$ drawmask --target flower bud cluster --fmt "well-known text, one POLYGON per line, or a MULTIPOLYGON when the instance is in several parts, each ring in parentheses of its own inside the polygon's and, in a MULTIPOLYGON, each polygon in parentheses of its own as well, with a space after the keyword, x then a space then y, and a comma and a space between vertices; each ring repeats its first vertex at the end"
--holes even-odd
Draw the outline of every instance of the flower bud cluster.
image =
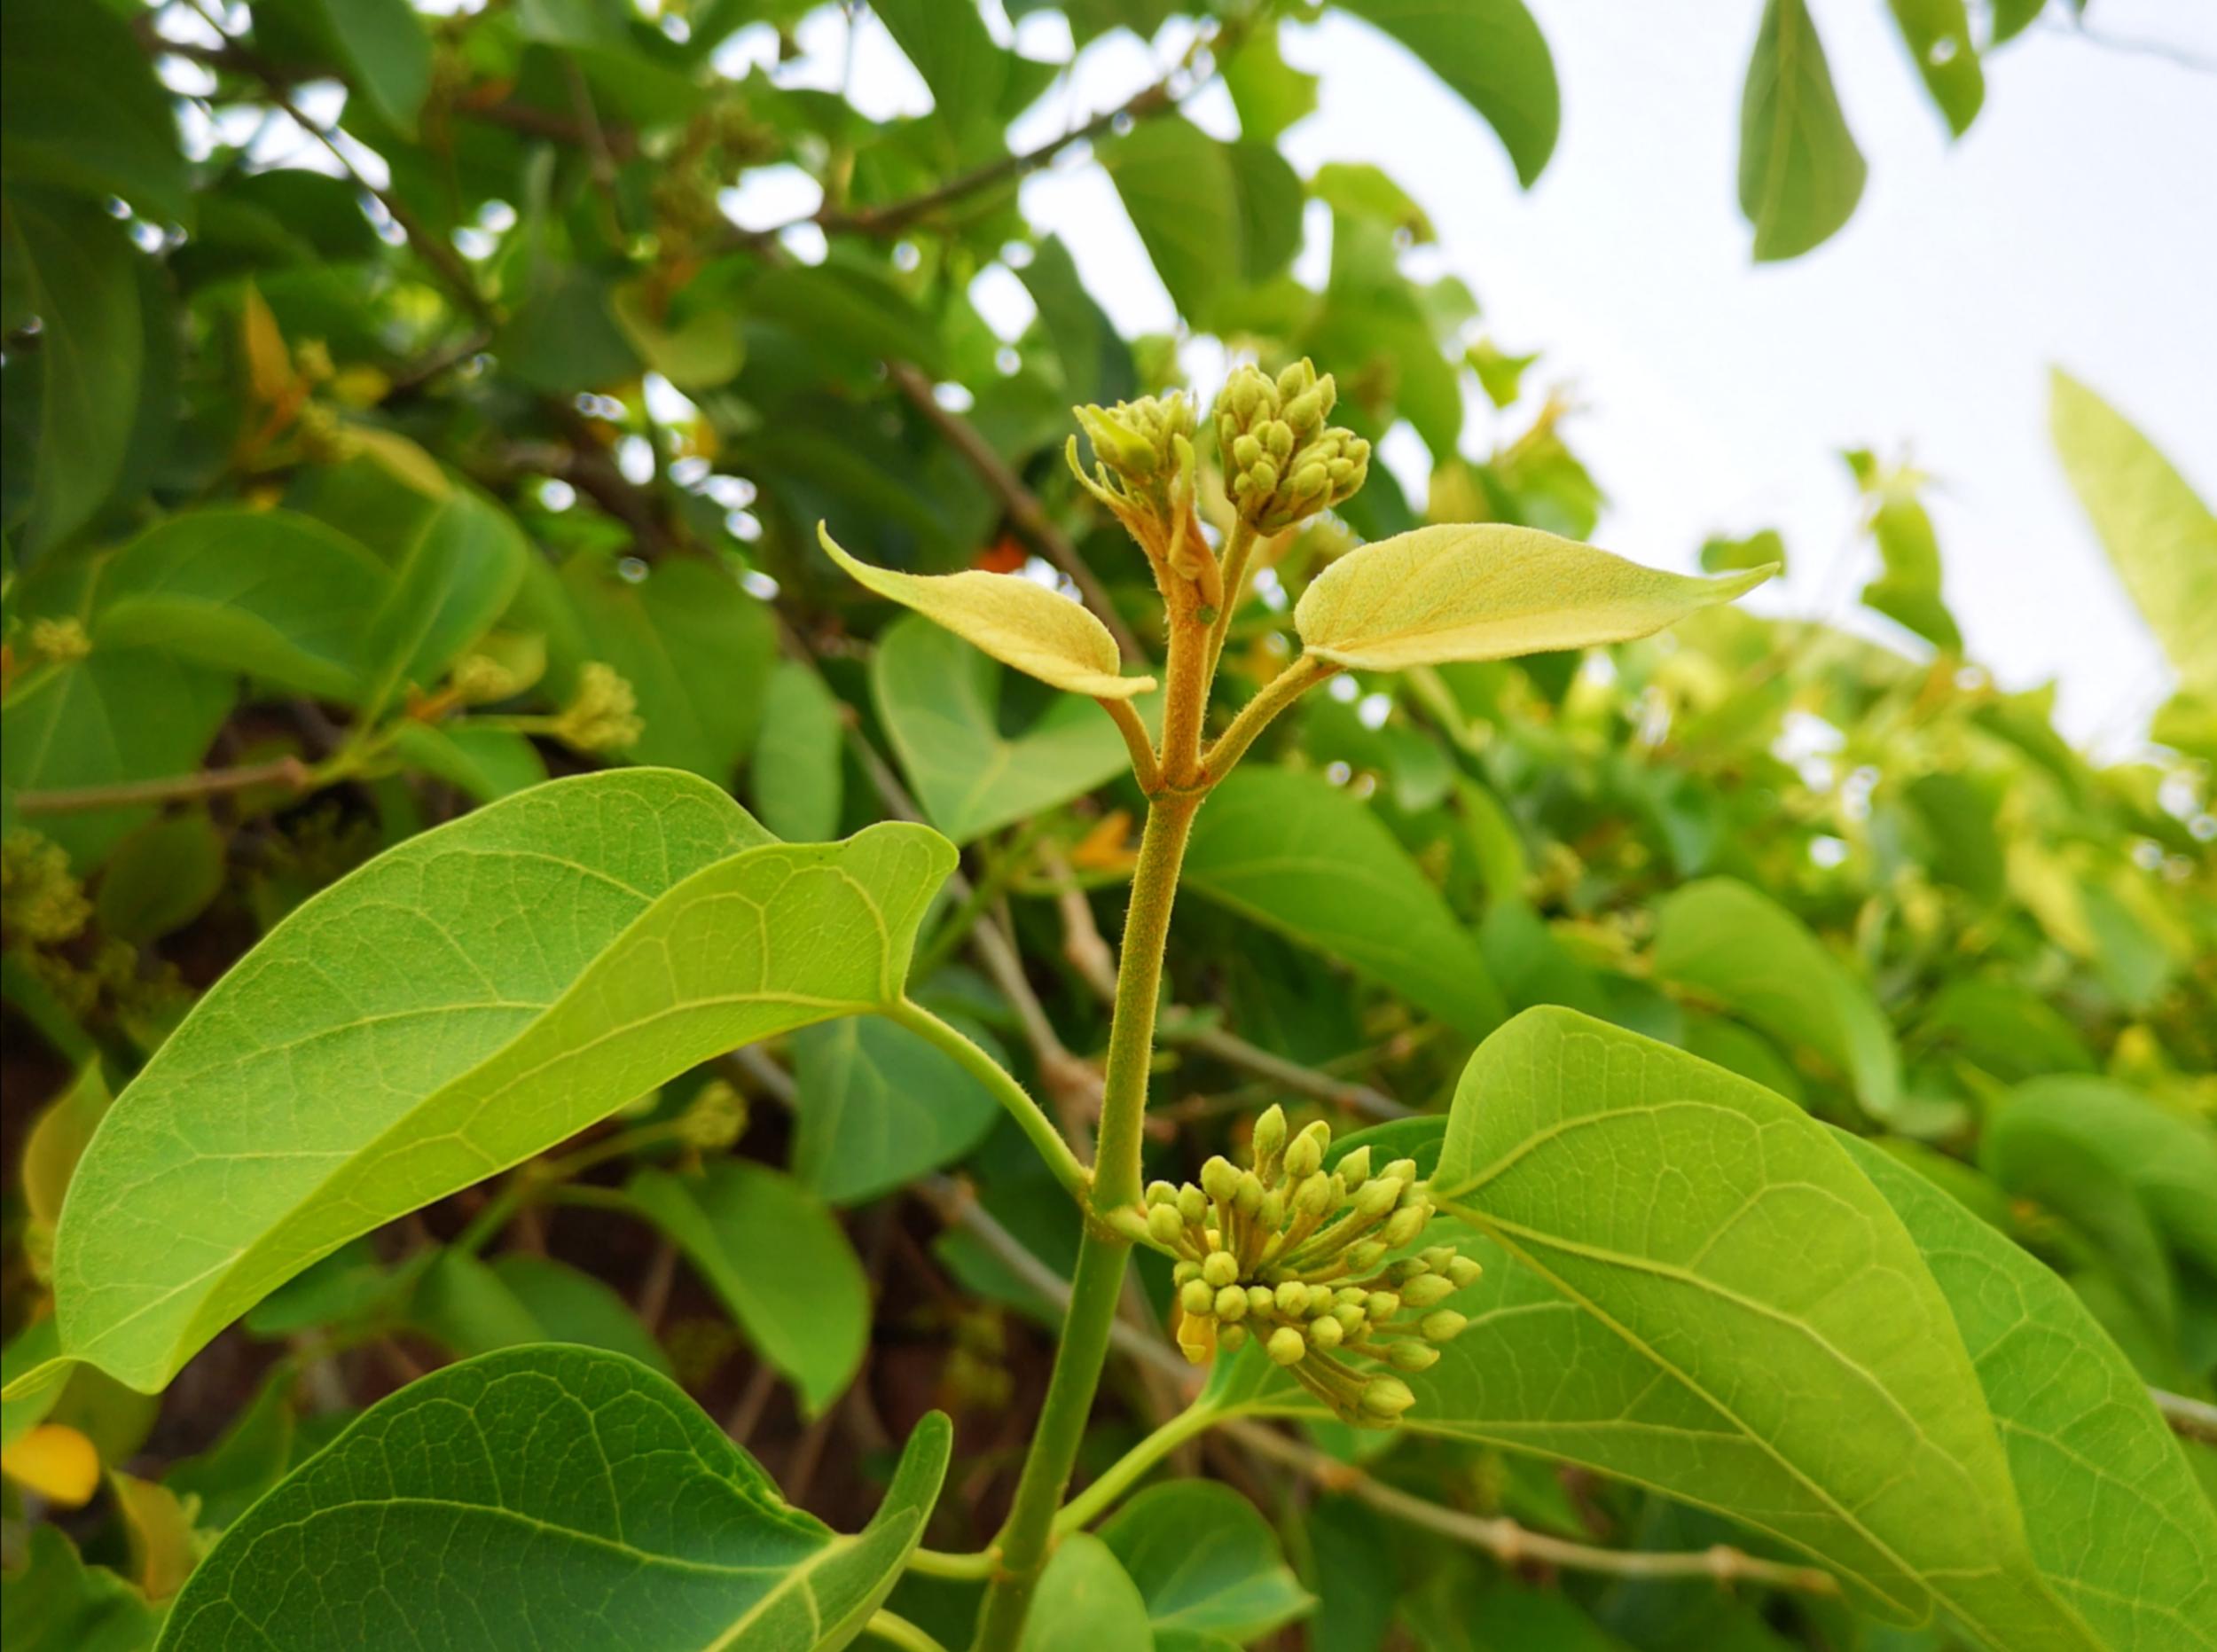
POLYGON ((608 664, 591 661, 582 667, 575 698, 552 722, 548 731, 553 737, 582 752, 599 752, 625 749, 636 744, 645 729, 637 713, 637 698, 630 683, 608 664))
POLYGON ((1093 450, 1096 463, 1090 477, 1080 465, 1075 436, 1069 442, 1068 459, 1079 482, 1117 517, 1155 562, 1158 581, 1168 575, 1195 585, 1203 604, 1219 603, 1223 589, 1214 552, 1203 537, 1194 509, 1196 470, 1192 438, 1198 420, 1195 403, 1181 392, 1104 407, 1091 404, 1073 410, 1093 450))
POLYGON ((1346 428, 1325 423, 1336 403, 1336 388, 1331 374, 1319 375, 1305 357, 1274 379, 1250 364, 1234 370, 1216 405, 1216 423, 1225 474, 1234 508, 1251 528, 1265 535, 1280 533, 1319 511, 1342 504, 1359 489, 1367 477, 1370 444, 1346 428))
POLYGON ((745 1133, 749 1116, 748 1100, 726 1081, 713 1078, 701 1087, 676 1124, 678 1136, 688 1146, 705 1152, 727 1149, 745 1133))
POLYGON ((1180 1313, 1178 1338, 1189 1360, 1201 1364, 1216 1350, 1235 1351, 1252 1340, 1342 1419, 1359 1425, 1389 1427, 1414 1400, 1396 1373, 1422 1372, 1439 1358, 1438 1345, 1461 1332, 1465 1319, 1443 1303, 1478 1277, 1478 1264, 1443 1244, 1388 1260, 1419 1241, 1436 1213, 1410 1160, 1397 1160, 1374 1172, 1367 1146, 1347 1155, 1328 1172, 1322 1167, 1332 1137, 1328 1124, 1314 1122, 1289 1140, 1284 1113, 1273 1105, 1256 1123, 1251 1168, 1242 1170, 1220 1155, 1203 1164, 1200 1186, 1156 1181, 1147 1190, 1148 1234, 1179 1257, 1174 1275, 1180 1313), (1391 1372, 1363 1371, 1349 1360, 1373 1361, 1391 1372))

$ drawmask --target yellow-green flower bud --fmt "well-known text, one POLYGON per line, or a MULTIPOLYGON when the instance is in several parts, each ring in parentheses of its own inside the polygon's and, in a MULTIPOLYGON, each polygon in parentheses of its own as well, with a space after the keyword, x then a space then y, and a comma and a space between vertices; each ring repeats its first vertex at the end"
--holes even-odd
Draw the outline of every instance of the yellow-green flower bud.
POLYGON ((1461 1334, 1469 1323, 1465 1316, 1451 1309, 1440 1309, 1426 1316, 1418 1328, 1428 1342, 1443 1342, 1451 1340, 1461 1334))
POLYGON ((623 750, 637 743, 644 731, 632 686, 610 666, 600 662, 589 662, 581 669, 576 693, 570 703, 554 721, 549 731, 555 738, 578 750, 590 753, 623 750))
POLYGON ((1426 1272, 1416 1276, 1401 1286, 1399 1294, 1409 1307, 1420 1311, 1432 1308, 1453 1293, 1454 1288, 1450 1280, 1440 1273, 1426 1272))
POLYGON ((1202 1279, 1202 1265, 1198 1261, 1182 1260, 1176 1264, 1173 1270, 1173 1283, 1182 1288, 1186 1284, 1202 1279))
POLYGON ((1228 1323, 1234 1323, 1243 1319, 1249 1311, 1250 1304, 1247 1293, 1236 1285, 1224 1287, 1217 1293, 1213 1305, 1216 1316, 1228 1323))
POLYGON ((1395 1211, 1383 1228, 1382 1237, 1390 1248, 1398 1249, 1412 1242, 1420 1236, 1430 1219, 1430 1212, 1423 1204, 1406 1206, 1395 1211))
POLYGON ((1281 1106, 1273 1104, 1257 1117, 1253 1131, 1252 1146, 1255 1164, 1259 1169, 1276 1158, 1285 1147, 1288 1131, 1288 1123, 1281 1106))
POLYGON ((1419 1178, 1417 1166, 1414 1159, 1403 1158, 1392 1162, 1385 1168, 1384 1176, 1409 1186, 1414 1186, 1419 1178))
POLYGON ((1289 1366, 1300 1362, 1307 1353, 1307 1343, 1301 1331, 1291 1326, 1281 1326, 1272 1334, 1266 1344, 1266 1351, 1270 1358, 1280 1366, 1289 1366))
POLYGON ((1199 1188, 1188 1184, 1179 1190, 1174 1207, 1181 1219, 1187 1225, 1197 1227, 1205 1225, 1210 1206, 1208 1196, 1199 1188))
POLYGON ((1211 1157, 1203 1164, 1201 1174, 1201 1185, 1208 1198, 1227 1204, 1235 1202, 1241 1173, 1229 1161, 1220 1155, 1211 1157))
POLYGON ((1440 1356, 1439 1350, 1423 1343, 1403 1340, 1391 1343, 1387 1354, 1388 1361, 1398 1370, 1413 1373, 1423 1371, 1437 1362, 1440 1356))
POLYGON ((1249 1338, 1247 1327, 1242 1324, 1228 1324, 1219 1327, 1218 1333, 1218 1346, 1226 1353, 1236 1353, 1245 1345, 1249 1338))
POLYGON ((1351 1269, 1358 1273, 1368 1273, 1376 1268, 1384 1258, 1389 1249, 1382 1241, 1366 1241, 1350 1247, 1345 1256, 1351 1269))
POLYGON ((1397 1294, 1388 1291, 1375 1291, 1368 1294, 1363 1304, 1367 1317, 1375 1322, 1382 1323, 1392 1318, 1400 1310, 1401 1301, 1397 1294))
POLYGON ((1257 1316, 1274 1317, 1276 1307, 1275 1292, 1267 1285, 1257 1283, 1244 1287, 1250 1312, 1257 1316))
POLYGON ((1370 1178, 1370 1148, 1367 1144, 1342 1156, 1336 1169, 1351 1193, 1360 1187, 1370 1178))
POLYGON ((1237 1261, 1228 1251, 1214 1251, 1205 1257, 1202 1264, 1201 1278, 1211 1288, 1219 1289, 1237 1282, 1239 1270, 1237 1261))
POLYGON ((1187 1314, 1196 1317, 1204 1317, 1212 1313, 1216 1298, 1216 1291, 1199 1279, 1187 1282, 1181 1288, 1179 1296, 1180 1305, 1187 1314))
POLYGON ((1369 1416, 1383 1421, 1394 1421, 1414 1404, 1414 1396, 1406 1384, 1393 1377, 1382 1375, 1372 1379, 1365 1386, 1360 1401, 1361 1409, 1369 1416))
POLYGON ((1345 1335, 1352 1335, 1360 1334, 1367 1325, 1367 1317, 1359 1303, 1352 1304, 1343 1304, 1333 1309, 1331 1317, 1345 1335))
POLYGON ((1335 1295, 1331 1288, 1320 1284, 1308 1286, 1302 1311, 1303 1317, 1312 1319, 1328 1312, 1335 1304, 1335 1295))
POLYGON ((1186 1225, 1175 1208, 1170 1205, 1155 1205, 1148 1213, 1147 1222, 1148 1233, 1159 1245, 1175 1245, 1185 1236, 1186 1225))
POLYGON ((1249 1170, 1239 1173, 1236 1189, 1233 1201, 1234 1207, 1240 1215, 1249 1217, 1256 1215, 1264 1202, 1265 1190, 1261 1181, 1255 1172, 1249 1170))
POLYGON ((1305 1310, 1308 1296, 1307 1288, 1298 1280, 1289 1280, 1280 1282, 1273 1295, 1273 1305, 1281 1315, 1289 1318, 1302 1317, 1305 1310))
POLYGON ((1170 1181, 1158 1179, 1149 1184, 1146 1190, 1146 1202, 1150 1208, 1173 1204, 1178 1197, 1179 1188, 1170 1181))
POLYGON ((750 1111, 746 1098, 726 1081, 715 1078, 702 1086, 678 1122, 678 1133, 687 1145, 703 1151, 719 1151, 730 1147, 745 1132, 750 1111))
POLYGON ((1293 1198, 1293 1209, 1298 1215, 1311 1218, 1320 1217, 1329 1213, 1338 1201, 1333 1178, 1321 1173, 1308 1175, 1299 1185, 1293 1198))
POLYGON ((1257 1219, 1266 1232, 1275 1233, 1284 1225, 1287 1205, 1286 1191, 1281 1187, 1273 1187, 1265 1194, 1257 1212, 1257 1219))
POLYGON ((1446 1264, 1446 1273, 1450 1280, 1458 1289, 1467 1288, 1477 1280, 1483 1272, 1481 1264, 1470 1258, 1456 1256, 1446 1264))
POLYGON ((1353 1208, 1359 1217, 1375 1219, 1384 1216, 1394 1210, 1405 1185, 1390 1176, 1367 1181, 1352 1196, 1353 1208))
POLYGON ((1325 1315, 1312 1321, 1306 1327, 1307 1337, 1313 1345, 1321 1350, 1334 1349, 1341 1344, 1346 1334, 1344 1327, 1337 1318, 1325 1315))

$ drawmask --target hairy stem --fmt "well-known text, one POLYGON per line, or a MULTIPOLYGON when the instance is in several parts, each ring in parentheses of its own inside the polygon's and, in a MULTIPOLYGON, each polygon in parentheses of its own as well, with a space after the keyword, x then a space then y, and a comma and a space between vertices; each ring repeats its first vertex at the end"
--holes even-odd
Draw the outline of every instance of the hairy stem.
POLYGON ((1269 683, 1242 711, 1206 754, 1202 766, 1209 781, 1219 780, 1235 766, 1247 749, 1273 719, 1305 691, 1343 669, 1337 665, 1304 654, 1269 683))
POLYGON ((1210 629, 1206 668, 1212 679, 1218 663, 1234 613, 1243 599, 1249 567, 1258 541, 1256 532, 1243 518, 1233 527, 1224 554, 1222 601, 1210 629))
MULTIPOLYGON (((1158 798, 1150 807, 1135 872, 1123 943, 1087 1225, 1047 1394, 1009 1515, 997 1542, 998 1567, 980 1618, 976 1645, 981 1652, 1006 1652, 1015 1645, 1054 1539, 1054 1521, 1085 1431, 1113 1329, 1131 1245, 1116 1224, 1142 1196, 1140 1150, 1163 968, 1179 873, 1201 795, 1177 794, 1158 798)), ((1179 690, 1174 678, 1171 694, 1172 710, 1179 690)))

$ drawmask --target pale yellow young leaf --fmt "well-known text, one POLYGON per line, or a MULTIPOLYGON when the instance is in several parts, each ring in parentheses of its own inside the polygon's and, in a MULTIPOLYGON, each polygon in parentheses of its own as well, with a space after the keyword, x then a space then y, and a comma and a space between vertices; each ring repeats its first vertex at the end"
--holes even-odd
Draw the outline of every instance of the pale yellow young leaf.
POLYGON ((1154 677, 1121 677, 1117 646, 1105 626, 1084 607, 1020 575, 971 570, 946 575, 913 575, 866 565, 845 552, 819 524, 819 538, 827 554, 860 584, 922 615, 999 662, 1063 690, 1101 699, 1128 699, 1156 688, 1154 677))
POLYGON ((1363 546, 1338 560, 1312 583, 1295 609, 1296 626, 1308 654, 1349 667, 1384 671, 1454 662, 1486 661, 1633 639, 1660 630, 1696 610, 1735 598, 1775 573, 1776 565, 1716 578, 1690 577, 1646 568, 1582 544, 1532 528, 1500 524, 1430 526, 1363 546))

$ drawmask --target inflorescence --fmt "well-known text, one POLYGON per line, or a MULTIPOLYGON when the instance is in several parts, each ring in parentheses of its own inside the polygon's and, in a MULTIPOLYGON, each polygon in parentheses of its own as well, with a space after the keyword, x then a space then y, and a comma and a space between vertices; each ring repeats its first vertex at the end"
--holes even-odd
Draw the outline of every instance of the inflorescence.
POLYGON ((1274 1105, 1257 1120, 1252 1168, 1242 1170, 1220 1155, 1203 1164, 1200 1186, 1156 1181, 1147 1191, 1149 1236, 1178 1256, 1179 1343, 1191 1361, 1203 1364, 1215 1351, 1235 1351, 1252 1340, 1343 1420, 1371 1427, 1389 1426, 1414 1402, 1413 1392, 1396 1374, 1359 1370, 1349 1358, 1372 1360, 1402 1373, 1422 1372, 1439 1358, 1439 1346, 1464 1329, 1464 1316, 1441 1304, 1479 1276, 1479 1264, 1444 1244, 1389 1260, 1418 1241, 1436 1213, 1411 1160, 1397 1160, 1373 1173, 1367 1145, 1345 1155, 1328 1172, 1323 1167, 1332 1135, 1328 1124, 1315 1122, 1289 1140, 1285 1115, 1274 1105))

